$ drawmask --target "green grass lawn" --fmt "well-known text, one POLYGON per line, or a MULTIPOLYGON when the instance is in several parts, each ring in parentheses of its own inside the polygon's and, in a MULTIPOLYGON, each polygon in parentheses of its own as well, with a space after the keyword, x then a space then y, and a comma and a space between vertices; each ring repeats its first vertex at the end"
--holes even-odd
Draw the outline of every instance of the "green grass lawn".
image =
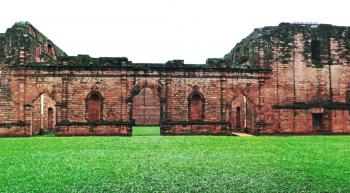
POLYGON ((21 138, 0 138, 0 192, 350 192, 350 136, 307 136, 285 137, 249 137, 245 138, 224 136, 182 136, 178 137, 146 136, 134 137, 43 137, 21 138))
POLYGON ((147 126, 145 127, 133 127, 132 135, 135 136, 160 136, 160 127, 151 126, 147 126))

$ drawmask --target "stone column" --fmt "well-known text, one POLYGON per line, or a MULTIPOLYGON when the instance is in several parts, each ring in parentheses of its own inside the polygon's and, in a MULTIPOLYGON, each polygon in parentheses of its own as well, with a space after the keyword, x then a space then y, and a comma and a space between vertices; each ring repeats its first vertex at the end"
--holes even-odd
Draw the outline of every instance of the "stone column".
POLYGON ((171 118, 171 110, 172 108, 171 103, 168 103, 169 100, 167 100, 172 98, 172 96, 171 89, 169 88, 172 83, 172 79, 168 78, 166 80, 166 86, 165 84, 166 92, 166 99, 167 99, 166 103, 167 101, 166 106, 166 120, 172 119, 171 118))
POLYGON ((56 109, 56 113, 55 111, 56 115, 56 124, 59 123, 63 122, 62 121, 62 104, 60 103, 56 103, 55 107, 56 109))
POLYGON ((227 95, 226 89, 227 87, 227 80, 225 78, 221 78, 220 81, 220 100, 220 107, 221 115, 220 113, 221 131, 223 133, 227 133, 229 128, 227 123, 229 122, 226 119, 226 115, 225 117, 226 111, 226 102, 225 98, 227 95))
POLYGON ((68 99, 68 77, 63 77, 62 80, 62 102, 60 108, 60 113, 61 115, 60 120, 61 118, 60 122, 64 122, 68 121, 68 111, 67 107, 68 99))
POLYGON ((32 128, 33 122, 32 124, 33 118, 33 111, 32 113, 33 106, 30 104, 25 104, 24 107, 25 123, 29 126, 25 126, 30 128, 29 129, 28 135, 31 136, 32 136, 32 128))
POLYGON ((165 78, 160 78, 158 81, 159 85, 161 88, 158 94, 159 94, 160 104, 160 133, 163 134, 165 133, 165 128, 163 124, 167 119, 167 107, 166 109, 167 103, 167 86, 166 84, 167 82, 165 78))
POLYGON ((17 94, 18 100, 18 114, 17 120, 20 121, 25 121, 24 103, 25 97, 25 80, 23 79, 19 79, 17 80, 18 84, 18 89, 15 93, 16 96, 17 94))
POLYGON ((165 114, 167 114, 166 109, 167 100, 166 91, 166 80, 164 78, 160 78, 158 81, 159 85, 160 85, 161 89, 159 92, 160 104, 160 124, 162 124, 162 122, 166 119, 167 115, 165 114))
POLYGON ((126 101, 127 98, 129 93, 127 91, 127 85, 128 79, 125 77, 121 77, 121 102, 120 106, 121 108, 120 119, 123 120, 128 120, 129 118, 129 114, 128 114, 130 106, 126 101))

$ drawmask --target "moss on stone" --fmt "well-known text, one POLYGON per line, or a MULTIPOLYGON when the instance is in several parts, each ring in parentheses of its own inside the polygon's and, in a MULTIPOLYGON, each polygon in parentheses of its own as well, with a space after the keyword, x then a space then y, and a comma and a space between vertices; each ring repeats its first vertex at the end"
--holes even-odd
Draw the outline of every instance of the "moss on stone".
POLYGON ((308 66, 321 67, 325 65, 333 64, 333 60, 330 50, 330 39, 332 38, 339 42, 339 40, 343 39, 345 43, 345 48, 350 50, 350 36, 349 27, 334 26, 326 24, 314 25, 316 24, 300 24, 282 23, 278 26, 256 29, 247 37, 237 44, 224 58, 231 66, 240 67, 250 66, 253 67, 259 67, 259 63, 260 55, 252 50, 263 50, 263 59, 265 66, 269 66, 277 59, 278 62, 282 64, 288 64, 293 60, 294 39, 294 35, 301 33, 304 39, 304 57, 305 61, 308 66), (320 54, 321 60, 319 61, 311 60, 311 40, 316 40, 320 41, 321 47, 320 54), (244 63, 243 57, 248 57, 248 63, 244 63), (241 50, 249 50, 249 53, 245 53, 241 50), (241 57, 237 57, 238 54, 241 57))

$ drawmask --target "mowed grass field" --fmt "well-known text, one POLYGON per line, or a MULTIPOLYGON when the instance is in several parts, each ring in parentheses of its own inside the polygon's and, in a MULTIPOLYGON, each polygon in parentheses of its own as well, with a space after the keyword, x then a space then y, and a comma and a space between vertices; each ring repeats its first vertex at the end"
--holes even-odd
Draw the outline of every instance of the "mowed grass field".
POLYGON ((135 136, 160 136, 160 127, 145 126, 143 127, 133 127, 132 135, 135 136))
POLYGON ((0 192, 350 192, 350 136, 300 136, 278 137, 250 137, 212 136, 136 136, 132 137, 43 137, 21 138, 0 138, 0 192))

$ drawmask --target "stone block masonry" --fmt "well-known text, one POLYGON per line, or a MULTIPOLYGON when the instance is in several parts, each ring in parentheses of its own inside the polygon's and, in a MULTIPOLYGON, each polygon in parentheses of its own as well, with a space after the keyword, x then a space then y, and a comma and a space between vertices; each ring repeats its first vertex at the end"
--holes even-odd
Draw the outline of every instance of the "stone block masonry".
POLYGON ((278 26, 259 28, 240 42, 227 54, 222 58, 209 58, 205 64, 186 64, 181 60, 174 60, 163 63, 134 63, 123 57, 107 57, 93 58, 87 55, 69 56, 28 22, 18 22, 4 33, 0 33, 0 136, 31 136, 41 132, 51 131, 59 135, 111 135, 130 136, 134 125, 160 125, 162 135, 230 135, 234 132, 244 132, 255 134, 350 134, 350 44, 350 28, 330 25, 315 25, 282 23, 278 26))

